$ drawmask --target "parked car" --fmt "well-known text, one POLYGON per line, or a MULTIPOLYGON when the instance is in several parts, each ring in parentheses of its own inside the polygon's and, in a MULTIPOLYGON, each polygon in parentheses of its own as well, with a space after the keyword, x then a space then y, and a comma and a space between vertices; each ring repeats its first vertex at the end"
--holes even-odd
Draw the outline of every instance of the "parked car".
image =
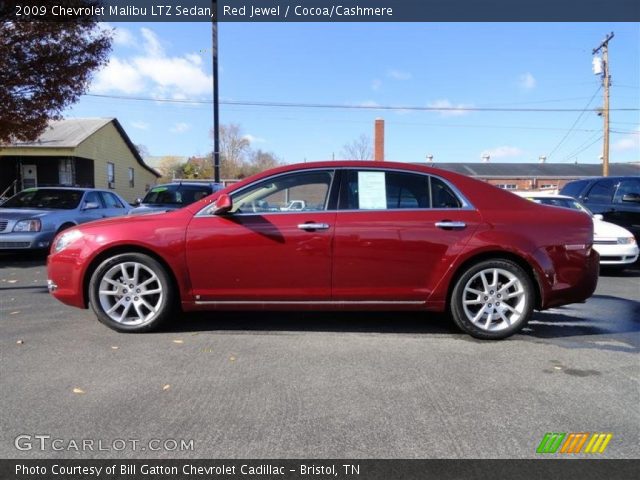
POLYGON ((621 176, 617 177, 597 177, 573 181, 566 184, 558 193, 573 197, 579 200, 595 214, 601 214, 604 220, 618 225, 630 231, 636 237, 636 242, 640 242, 640 176, 621 176))
POLYGON ((150 331, 169 318, 174 305, 186 311, 235 309, 410 310, 449 311, 456 325, 476 338, 495 339, 510 336, 526 325, 534 310, 585 301, 595 290, 598 274, 598 253, 592 249, 593 221, 584 213, 540 205, 466 176, 425 166, 389 162, 335 161, 284 166, 249 178, 182 209, 160 215, 131 216, 75 227, 56 237, 48 262, 48 280, 51 293, 65 304, 86 309, 89 304, 102 323, 121 332, 150 331), (291 198, 304 201, 305 210, 287 210, 291 198))
POLYGON ((175 210, 183 207, 203 198, 224 188, 224 184, 212 182, 174 182, 155 186, 148 191, 144 198, 136 200, 136 207, 130 212, 132 215, 163 212, 175 210))
POLYGON ((639 254, 638 245, 632 233, 621 227, 603 220, 602 215, 593 213, 577 200, 572 197, 561 195, 546 194, 537 192, 514 192, 523 197, 541 204, 577 210, 585 213, 592 217, 594 225, 594 249, 600 254, 600 265, 606 266, 625 267, 637 261, 639 254))
POLYGON ((30 250, 47 249, 56 234, 66 229, 90 221, 127 214, 131 208, 127 202, 114 192, 85 188, 48 187, 46 188, 29 188, 18 193, 0 205, 0 250, 30 250))

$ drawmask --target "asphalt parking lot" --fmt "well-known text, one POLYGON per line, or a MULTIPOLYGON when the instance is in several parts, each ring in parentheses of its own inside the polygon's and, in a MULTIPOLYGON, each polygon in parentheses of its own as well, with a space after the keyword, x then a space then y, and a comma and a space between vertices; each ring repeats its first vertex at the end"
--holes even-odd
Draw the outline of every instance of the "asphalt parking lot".
POLYGON ((602 458, 638 458, 640 454, 640 265, 623 273, 604 272, 595 295, 589 302, 536 313, 528 329, 506 341, 478 341, 455 330, 445 316, 408 313, 220 313, 180 315, 162 333, 121 335, 99 324, 91 312, 66 307, 47 294, 45 260, 41 257, 0 254, 0 356, 2 392, 0 456, 6 458, 536 458, 536 448, 546 432, 609 432, 614 435, 602 458))

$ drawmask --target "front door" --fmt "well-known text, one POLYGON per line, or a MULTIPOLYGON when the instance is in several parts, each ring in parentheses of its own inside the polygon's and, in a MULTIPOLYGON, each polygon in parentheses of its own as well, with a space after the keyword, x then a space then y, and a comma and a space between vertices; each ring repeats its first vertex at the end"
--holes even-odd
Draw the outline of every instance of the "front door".
POLYGON ((37 187, 38 184, 37 179, 37 166, 34 164, 23 164, 21 168, 22 180, 22 189, 33 188, 37 187))
POLYGON ((193 293, 200 302, 273 303, 299 301, 330 301, 331 281, 331 251, 336 213, 327 209, 334 172, 330 170, 315 170, 271 177, 244 188, 232 194, 233 208, 227 215, 209 215, 206 210, 196 215, 188 226, 186 244, 187 260, 193 293))

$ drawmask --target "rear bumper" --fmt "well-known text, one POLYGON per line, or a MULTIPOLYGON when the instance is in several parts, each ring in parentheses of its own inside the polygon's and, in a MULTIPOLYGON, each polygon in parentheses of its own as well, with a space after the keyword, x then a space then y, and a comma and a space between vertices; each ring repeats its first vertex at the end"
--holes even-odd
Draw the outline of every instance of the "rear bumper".
POLYGON ((542 309, 574 303, 583 302, 593 295, 597 285, 599 270, 600 257, 595 249, 589 247, 588 252, 553 250, 549 255, 553 264, 553 270, 546 275, 542 305, 542 309))

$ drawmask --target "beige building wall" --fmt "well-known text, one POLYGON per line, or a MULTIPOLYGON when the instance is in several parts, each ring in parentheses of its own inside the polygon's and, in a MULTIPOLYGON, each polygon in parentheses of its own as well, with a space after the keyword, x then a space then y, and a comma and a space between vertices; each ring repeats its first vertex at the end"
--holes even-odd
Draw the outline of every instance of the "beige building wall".
POLYGON ((114 164, 115 174, 114 190, 129 202, 133 202, 137 197, 143 197, 147 189, 156 183, 157 177, 152 173, 140 165, 112 122, 110 122, 89 137, 74 149, 74 156, 94 159, 94 169, 95 187, 108 189, 107 164, 110 162, 114 164), (130 188, 129 181, 129 168, 134 168, 134 186, 130 188))

